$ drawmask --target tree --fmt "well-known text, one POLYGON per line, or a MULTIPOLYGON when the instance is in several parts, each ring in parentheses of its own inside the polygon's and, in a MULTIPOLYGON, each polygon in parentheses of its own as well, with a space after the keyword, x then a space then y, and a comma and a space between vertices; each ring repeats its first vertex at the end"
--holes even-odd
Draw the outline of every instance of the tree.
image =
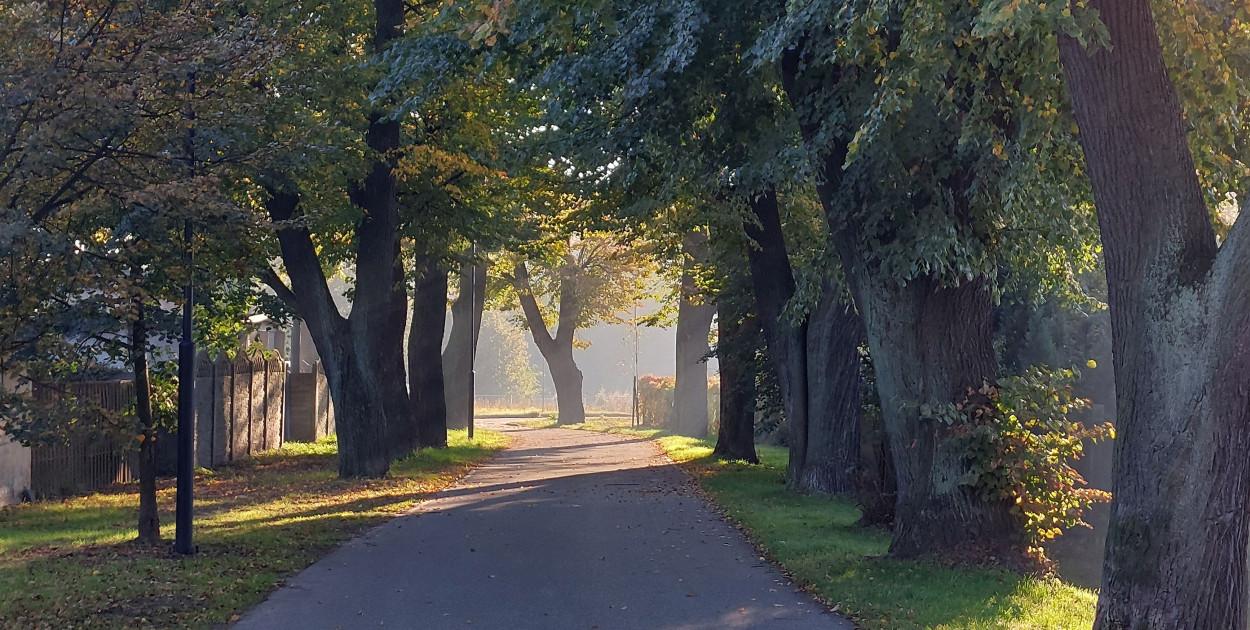
POLYGON ((710 302, 707 293, 700 290, 695 277, 698 265, 706 263, 709 256, 706 230, 692 230, 685 235, 682 244, 682 273, 680 277, 675 349, 674 425, 671 430, 677 434, 704 438, 708 429, 708 378, 706 361, 710 351, 708 340, 711 324, 716 312, 716 305, 710 302))
POLYGON ((555 243, 545 258, 535 261, 533 273, 527 260, 516 260, 512 273, 503 276, 509 284, 536 345, 546 361, 556 389, 559 425, 578 424, 585 420, 581 373, 573 357, 577 329, 603 322, 615 322, 641 292, 647 273, 646 264, 636 252, 615 242, 609 234, 585 234, 555 243), (555 324, 554 333, 549 326, 551 319, 555 324))
MULTIPOLYGON (((1118 438, 1114 470, 1114 496, 1095 628, 1244 628, 1250 606, 1247 595, 1248 496, 1243 490, 1250 481, 1250 464, 1242 455, 1250 441, 1250 244, 1248 221, 1237 221, 1220 246, 1197 173, 1182 102, 1170 77, 1151 4, 1147 0, 1095 1, 1088 4, 1100 17, 1110 47, 1086 46, 1084 32, 1067 28, 1059 37, 1059 48, 1093 190, 1106 259, 1116 381, 1118 438)), ((1201 4, 1187 9, 1202 15, 1201 4)))
POLYGON ((717 331, 716 354, 720 371, 720 421, 713 455, 727 459, 759 462, 755 446, 755 419, 758 407, 756 381, 760 361, 758 356, 764 342, 758 316, 751 312, 754 302, 751 296, 750 279, 739 257, 735 256, 727 260, 725 281, 717 300, 717 331))
MULTIPOLYGON (((1 50, 6 107, 0 115, 0 194, 6 237, 0 245, 0 264, 4 277, 0 354, 9 368, 47 389, 64 389, 53 383, 125 364, 134 377, 136 401, 132 414, 109 414, 60 390, 52 407, 21 400, 6 400, 4 428, 29 443, 62 440, 72 432, 113 438, 124 450, 139 449, 139 541, 150 544, 159 542, 155 452, 158 430, 172 414, 172 401, 161 395, 174 385, 171 379, 152 377, 156 341, 172 338, 174 309, 184 284, 192 280, 208 293, 246 278, 255 258, 255 227, 231 201, 222 177, 234 162, 248 159, 256 147, 231 141, 254 120, 256 101, 235 89, 274 45, 257 34, 252 19, 197 2, 165 9, 126 0, 68 1, 0 11, 0 31, 7 43, 1 50), (200 225, 190 249, 200 251, 195 267, 167 263, 187 255, 181 227, 190 219, 200 225), (86 409, 79 423, 74 411, 86 409)), ((196 332, 230 327, 218 319, 196 332)), ((234 314, 227 308, 214 311, 227 319, 234 314)))
POLYGON ((448 427, 465 428, 470 420, 474 393, 469 387, 471 374, 480 343, 487 286, 487 266, 474 262, 462 263, 459 279, 457 295, 451 306, 452 325, 442 356, 443 369, 445 376, 445 393, 448 427))
POLYGON ((933 413, 958 404, 965 391, 993 381, 998 373, 992 342, 994 271, 999 261, 1017 262, 1041 251, 1032 235, 1040 231, 1079 261, 1089 259, 1080 221, 1071 221, 1079 193, 1072 160, 1074 142, 1058 122, 1061 91, 1055 56, 1029 39, 1011 37, 994 27, 994 8, 941 1, 888 5, 833 0, 790 11, 763 34, 756 48, 762 62, 775 63, 796 114, 818 178, 817 191, 826 216, 832 252, 837 255, 865 327, 899 486, 891 554, 907 557, 945 553, 964 547, 993 550, 1000 559, 1023 552, 1021 520, 1013 515, 1010 497, 987 496, 968 486, 949 482, 962 476, 969 461, 933 413), (1013 238, 1022 221, 1037 226, 1026 241, 1013 238))

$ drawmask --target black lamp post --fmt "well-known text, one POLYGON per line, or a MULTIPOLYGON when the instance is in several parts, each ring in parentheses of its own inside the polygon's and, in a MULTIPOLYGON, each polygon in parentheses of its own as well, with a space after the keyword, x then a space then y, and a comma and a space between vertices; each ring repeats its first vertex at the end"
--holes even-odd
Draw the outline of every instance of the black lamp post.
POLYGON ((470 310, 470 336, 471 340, 470 353, 470 368, 468 384, 468 405, 467 434, 469 439, 474 440, 475 393, 475 361, 477 338, 477 323, 479 315, 477 311, 476 296, 477 289, 476 284, 477 269, 476 252, 476 244, 471 244, 470 257, 470 300, 469 304, 470 310))
MULTIPOLYGON (((193 224, 189 215, 184 221, 184 260, 187 276, 183 291, 182 336, 179 344, 178 363, 179 384, 178 389, 176 514, 175 553, 187 555, 194 554, 196 550, 193 540, 192 529, 193 518, 194 378, 193 304, 194 292, 193 288, 194 258, 192 249, 193 239, 193 224)), ((185 145, 190 174, 194 177, 196 170, 194 154, 195 114, 190 100, 195 95, 196 75, 192 71, 187 80, 188 105, 185 145)))

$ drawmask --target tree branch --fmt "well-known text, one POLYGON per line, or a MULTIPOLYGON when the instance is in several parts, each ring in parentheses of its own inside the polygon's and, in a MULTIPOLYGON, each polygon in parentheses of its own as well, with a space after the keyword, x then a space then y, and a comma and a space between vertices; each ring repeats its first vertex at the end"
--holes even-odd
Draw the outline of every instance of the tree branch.
POLYGON ((259 279, 271 289, 280 300, 293 310, 299 312, 298 301, 294 293, 279 276, 276 271, 267 266, 263 272, 261 272, 259 279))
POLYGON ((541 352, 545 355, 555 347, 555 339, 551 336, 536 300, 530 287, 528 272, 524 262, 519 262, 515 265, 514 272, 515 280, 514 284, 522 310, 535 342, 541 352))

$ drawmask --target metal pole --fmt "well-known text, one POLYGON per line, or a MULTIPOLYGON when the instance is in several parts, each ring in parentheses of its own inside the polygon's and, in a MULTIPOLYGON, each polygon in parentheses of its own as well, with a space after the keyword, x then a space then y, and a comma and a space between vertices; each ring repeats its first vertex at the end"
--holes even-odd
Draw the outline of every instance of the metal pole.
POLYGON ((634 337, 633 384, 633 388, 631 402, 631 427, 635 427, 640 425, 639 409, 638 390, 639 383, 638 376, 638 328, 637 301, 635 301, 633 307, 633 318, 632 322, 634 337))
POLYGON ((477 339, 477 325, 478 317, 476 301, 476 269, 477 265, 476 258, 476 246, 474 242, 471 246, 470 255, 470 289, 469 302, 470 314, 470 336, 471 340, 470 353, 470 368, 468 388, 469 403, 468 408, 467 431, 469 440, 474 440, 475 392, 475 359, 477 339))
MULTIPOLYGON (((184 263, 188 275, 183 289, 182 337, 179 344, 178 366, 179 380, 178 392, 176 526, 174 551, 187 556, 196 552, 192 533, 193 521, 194 376, 193 305, 194 291, 193 287, 194 259, 192 248, 193 240, 193 224, 189 215, 184 221, 184 263)), ((187 78, 187 92, 189 97, 187 119, 186 150, 190 173, 194 177, 196 169, 194 155, 194 129, 195 113, 190 101, 195 92, 196 76, 193 71, 187 78)))

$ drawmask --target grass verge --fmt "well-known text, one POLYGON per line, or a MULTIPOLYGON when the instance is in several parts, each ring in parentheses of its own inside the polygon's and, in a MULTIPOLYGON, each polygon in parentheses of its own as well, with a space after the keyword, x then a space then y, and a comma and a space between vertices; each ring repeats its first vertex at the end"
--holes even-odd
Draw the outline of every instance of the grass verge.
MULTIPOLYGON (((126 486, 88 496, 0 509, 0 628, 194 628, 218 626, 261 600, 286 577, 310 564, 342 542, 409 509, 418 501, 449 484, 508 444, 506 435, 480 430, 471 444, 462 430, 450 432, 448 450, 427 450, 395 464, 389 478, 343 481, 336 478, 336 445, 331 439, 313 444, 296 444, 214 471, 200 471, 196 479, 196 540, 200 552, 190 557, 174 556, 167 547, 145 548, 132 545, 138 499, 136 487, 126 486)), ((170 482, 162 482, 159 497, 163 536, 172 539, 174 491, 170 482)))
POLYGON ((884 557, 889 545, 889 532, 858 528, 859 508, 837 498, 802 496, 785 490, 784 475, 788 454, 784 448, 759 446, 760 465, 714 459, 710 441, 667 435, 654 430, 635 430, 622 423, 598 420, 571 427, 655 437, 671 459, 690 471, 708 496, 751 537, 763 554, 778 564, 798 583, 867 630, 939 629, 944 630, 1033 630, 1086 629, 1092 625, 1096 601, 1096 593, 1052 579, 1025 577, 1001 570, 948 568, 934 563, 899 561, 884 557))
POLYGON ((518 421, 512 424, 529 428, 559 428, 628 435, 649 438, 655 438, 664 434, 663 429, 651 428, 634 428, 630 426, 630 420, 628 416, 622 417, 601 417, 589 417, 582 423, 561 426, 552 418, 518 421))

